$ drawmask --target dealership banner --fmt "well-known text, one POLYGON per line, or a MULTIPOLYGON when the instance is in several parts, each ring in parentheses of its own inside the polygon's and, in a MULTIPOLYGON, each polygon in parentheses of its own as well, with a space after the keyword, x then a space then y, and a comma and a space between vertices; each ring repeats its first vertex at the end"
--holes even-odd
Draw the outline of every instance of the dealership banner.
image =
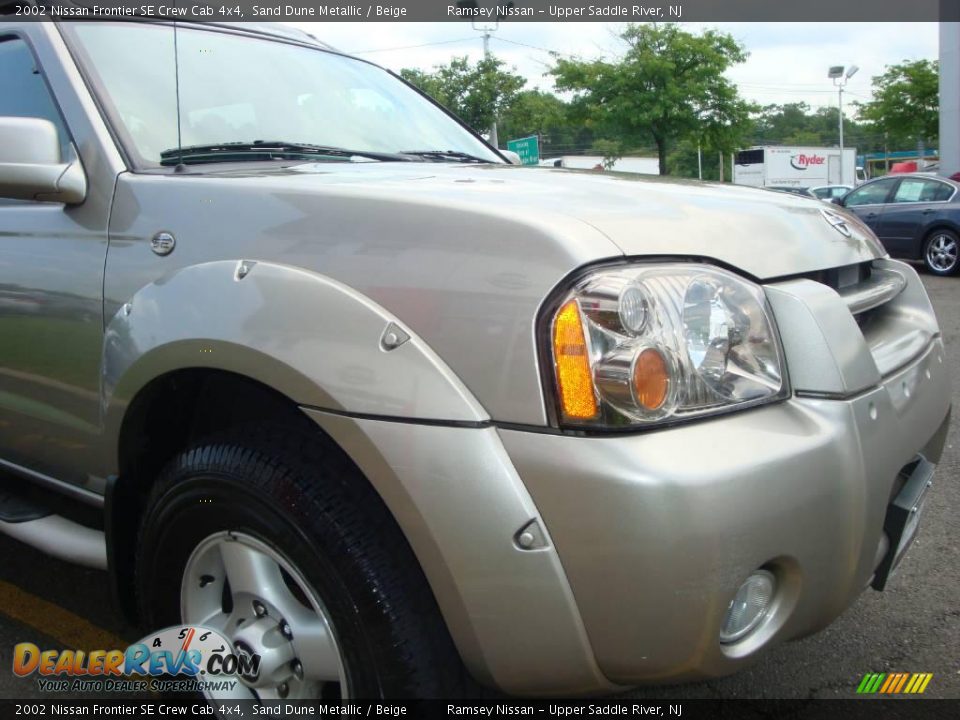
POLYGON ((806 0, 797 3, 786 0, 677 0, 634 2, 591 2, 580 0, 387 0, 380 2, 345 0, 338 2, 312 0, 196 2, 192 0, 0 0, 0 12, 13 19, 30 20, 57 18, 80 19, 158 19, 221 22, 308 21, 378 21, 480 22, 657 22, 780 21, 865 22, 960 21, 960 0, 806 0))

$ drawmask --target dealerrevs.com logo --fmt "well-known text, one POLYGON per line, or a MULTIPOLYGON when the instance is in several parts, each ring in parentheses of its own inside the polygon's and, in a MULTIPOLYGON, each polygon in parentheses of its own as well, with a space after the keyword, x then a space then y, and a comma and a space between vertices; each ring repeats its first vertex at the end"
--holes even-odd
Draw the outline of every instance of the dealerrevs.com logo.
POLYGON ((145 691, 163 692, 178 691, 191 692, 232 690, 241 678, 255 680, 259 674, 261 659, 259 655, 249 652, 235 652, 230 642, 215 630, 198 626, 174 626, 148 636, 124 649, 98 650, 42 650, 34 643, 18 643, 13 650, 13 671, 16 676, 24 678, 36 676, 40 691, 109 691, 122 692, 145 691))
POLYGON ((821 156, 814 154, 810 155, 802 153, 791 156, 790 163, 793 168, 800 170, 805 170, 812 166, 816 166, 823 165, 826 160, 825 156, 821 156))

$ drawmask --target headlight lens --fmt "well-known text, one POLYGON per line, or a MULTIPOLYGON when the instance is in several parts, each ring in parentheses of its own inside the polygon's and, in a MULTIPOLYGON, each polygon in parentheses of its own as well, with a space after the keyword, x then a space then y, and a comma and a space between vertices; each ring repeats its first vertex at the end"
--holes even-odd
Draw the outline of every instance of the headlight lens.
POLYGON ((608 427, 641 426, 683 419, 781 398, 787 393, 782 353, 762 288, 738 276, 707 264, 677 263, 599 269, 583 279, 563 299, 551 322, 553 373, 557 388, 560 420, 567 425, 608 427))

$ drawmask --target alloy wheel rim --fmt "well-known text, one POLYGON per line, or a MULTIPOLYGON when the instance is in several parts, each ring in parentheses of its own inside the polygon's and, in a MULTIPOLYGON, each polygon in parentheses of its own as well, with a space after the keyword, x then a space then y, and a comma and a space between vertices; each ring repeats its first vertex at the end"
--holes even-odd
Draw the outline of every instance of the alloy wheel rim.
POLYGON ((181 616, 184 623, 214 629, 231 642, 233 653, 239 656, 257 654, 261 656, 260 670, 256 677, 232 676, 237 680, 232 690, 204 691, 207 698, 215 701, 236 700, 336 699, 350 696, 346 668, 329 613, 317 594, 295 566, 285 556, 263 541, 244 533, 225 531, 210 535, 197 545, 186 564, 181 585, 181 616))
POLYGON ((944 234, 940 234, 931 239, 927 249, 927 260, 931 267, 940 272, 946 272, 952 270, 957 263, 958 255, 958 249, 957 242, 952 238, 944 234))

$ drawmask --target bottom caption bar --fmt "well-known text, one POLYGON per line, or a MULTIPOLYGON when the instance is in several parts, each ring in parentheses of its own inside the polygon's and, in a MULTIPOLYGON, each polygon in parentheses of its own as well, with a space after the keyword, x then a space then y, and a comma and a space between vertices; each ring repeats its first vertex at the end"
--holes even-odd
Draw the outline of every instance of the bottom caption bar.
POLYGON ((524 716, 568 718, 589 717, 738 718, 832 718, 842 711, 846 720, 860 718, 939 718, 947 714, 956 718, 960 708, 960 700, 931 700, 915 702, 880 700, 706 700, 668 701, 580 700, 566 701, 542 700, 493 702, 453 700, 387 701, 375 703, 343 701, 330 702, 314 701, 215 701, 177 699, 168 701, 65 699, 61 701, 21 701, 2 699, 0 703, 0 718, 71 717, 75 716, 155 718, 179 717, 252 718, 338 717, 343 718, 412 718, 417 719, 478 717, 497 718, 524 716))

